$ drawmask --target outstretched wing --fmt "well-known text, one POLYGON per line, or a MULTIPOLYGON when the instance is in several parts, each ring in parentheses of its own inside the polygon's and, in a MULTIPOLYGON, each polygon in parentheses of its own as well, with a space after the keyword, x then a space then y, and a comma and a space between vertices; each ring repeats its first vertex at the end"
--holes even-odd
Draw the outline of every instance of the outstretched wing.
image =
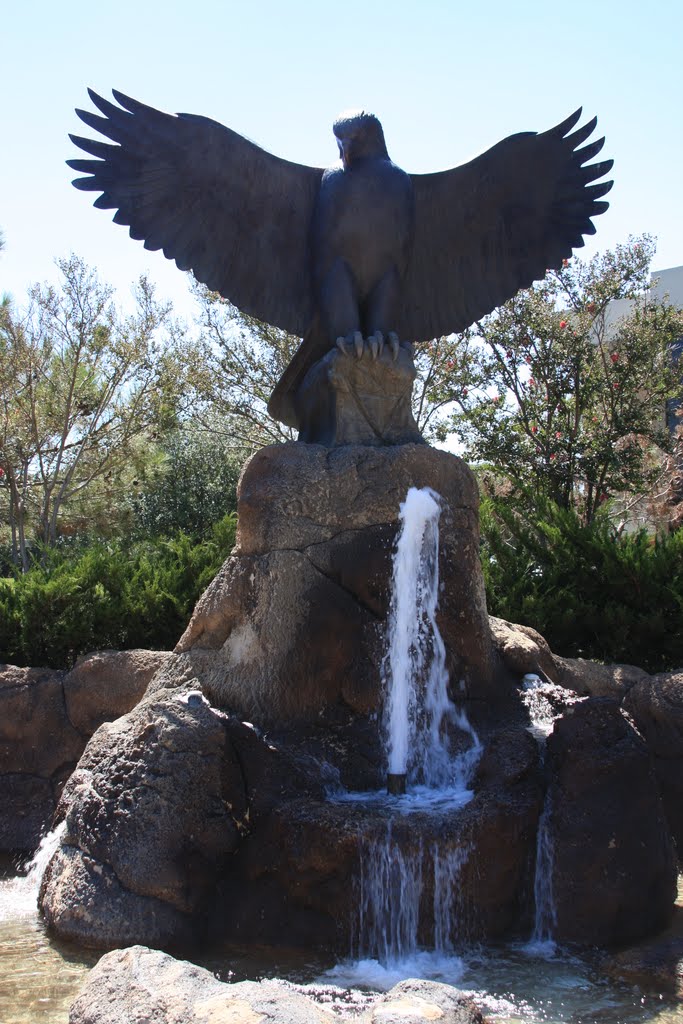
POLYGON ((195 115, 162 113, 114 90, 118 107, 89 90, 90 97, 104 117, 80 109, 76 112, 87 125, 113 141, 114 145, 71 135, 72 141, 95 159, 67 161, 72 168, 87 175, 72 182, 79 189, 103 193, 93 204, 101 209, 115 209, 114 222, 130 226, 130 237, 144 241, 145 249, 160 250, 182 270, 192 270, 196 278, 247 313, 300 336, 308 329, 313 314, 308 233, 323 170, 292 163, 275 157, 233 131, 207 118, 195 115))
POLYGON ((402 338, 418 341, 460 331, 545 275, 547 269, 558 269, 574 248, 584 246, 583 235, 596 233, 591 218, 605 211, 609 204, 599 200, 612 188, 612 181, 590 184, 610 171, 613 161, 587 163, 602 149, 604 138, 578 149, 596 128, 596 118, 569 135, 581 116, 581 108, 562 123, 544 133, 523 133, 511 136, 471 162, 445 172, 412 176, 416 202, 416 223, 414 245, 404 287, 404 303, 396 326, 402 338))

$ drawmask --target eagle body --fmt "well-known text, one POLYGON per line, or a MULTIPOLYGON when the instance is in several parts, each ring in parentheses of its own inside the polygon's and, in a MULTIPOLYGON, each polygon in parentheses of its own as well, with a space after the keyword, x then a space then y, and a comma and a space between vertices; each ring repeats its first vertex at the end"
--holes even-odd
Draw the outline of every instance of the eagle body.
POLYGON ((304 339, 275 388, 268 407, 274 417, 298 427, 295 394, 309 368, 340 340, 352 336, 358 353, 372 336, 372 353, 388 332, 395 350, 399 338, 414 343, 462 330, 553 269, 558 269, 595 229, 592 219, 609 208, 602 198, 614 183, 602 180, 613 161, 590 162, 604 145, 604 138, 583 145, 596 128, 596 117, 577 129, 581 109, 548 131, 513 134, 466 164, 433 174, 407 174, 390 161, 379 119, 363 112, 342 116, 333 124, 342 164, 326 170, 279 159, 220 123, 192 114, 169 115, 115 91, 116 104, 88 91, 100 114, 78 110, 79 117, 109 141, 70 136, 90 157, 67 162, 84 175, 73 182, 78 189, 99 192, 95 207, 115 210, 114 222, 129 226, 130 235, 170 259, 246 313, 304 339))
POLYGON ((314 284, 324 328, 330 338, 346 337, 358 330, 366 337, 378 331, 385 333, 394 328, 392 317, 396 315, 400 288, 408 263, 414 223, 414 199, 411 177, 385 157, 366 157, 347 167, 332 167, 323 174, 313 223, 312 258, 314 284))

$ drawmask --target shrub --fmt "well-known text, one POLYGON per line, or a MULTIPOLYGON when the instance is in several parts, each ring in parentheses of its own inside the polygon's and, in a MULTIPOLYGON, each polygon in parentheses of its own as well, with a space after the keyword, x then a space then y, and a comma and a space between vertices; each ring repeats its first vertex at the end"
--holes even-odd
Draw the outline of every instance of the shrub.
POLYGON ((78 655, 100 648, 129 648, 172 649, 184 629, 197 599, 216 573, 234 544, 236 519, 232 514, 215 524, 208 538, 196 544, 182 532, 168 538, 153 538, 127 545, 121 541, 95 542, 86 547, 47 551, 43 564, 34 564, 26 574, 0 581, 0 660, 17 664, 62 668, 71 666, 78 655))
POLYGON ((644 530, 617 536, 605 518, 583 526, 575 513, 547 502, 538 506, 538 515, 533 519, 524 516, 499 499, 486 499, 482 505, 482 559, 490 613, 537 629, 559 655, 635 664, 653 672, 683 666, 683 530, 654 538, 644 530))

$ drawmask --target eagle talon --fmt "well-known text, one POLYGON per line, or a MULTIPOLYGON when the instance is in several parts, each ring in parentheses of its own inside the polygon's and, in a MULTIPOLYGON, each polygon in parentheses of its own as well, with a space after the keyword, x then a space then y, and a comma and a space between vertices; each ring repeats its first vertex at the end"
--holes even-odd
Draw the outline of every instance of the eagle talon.
POLYGON ((388 341, 393 361, 396 361, 398 358, 400 346, 398 335, 393 331, 388 334, 388 341))
POLYGON ((353 342, 355 350, 356 356, 359 359, 361 359, 363 354, 364 348, 364 344, 362 335, 360 331, 356 331, 353 335, 353 342))
POLYGON ((341 336, 336 339, 336 346, 343 355, 348 357, 349 351, 347 345, 347 340, 341 336))

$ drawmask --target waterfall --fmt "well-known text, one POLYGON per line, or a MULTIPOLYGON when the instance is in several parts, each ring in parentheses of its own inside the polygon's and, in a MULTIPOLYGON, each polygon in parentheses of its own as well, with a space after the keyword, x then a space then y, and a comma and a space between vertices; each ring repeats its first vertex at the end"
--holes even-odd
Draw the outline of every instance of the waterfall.
POLYGON ((537 835, 534 886, 535 914, 534 927, 530 942, 526 945, 526 950, 537 955, 551 956, 555 954, 556 947, 552 936, 556 925, 556 912, 553 888, 553 868, 554 852, 550 825, 551 819, 551 802, 547 793, 539 821, 537 835))
MULTIPOLYGON (((556 946, 553 938, 556 922, 556 911, 553 888, 553 874, 554 852, 551 829, 552 809, 550 795, 546 792, 543 809, 538 822, 534 884, 535 915, 532 936, 524 948, 531 955, 549 957, 555 956, 556 946)), ((555 707, 575 702, 579 697, 570 698, 565 690, 549 682, 544 682, 538 675, 530 674, 523 678, 522 700, 529 712, 531 732, 538 742, 541 761, 544 761, 546 740, 558 715, 555 707)))
POLYGON ((411 488, 400 508, 401 527, 394 559, 386 657, 383 666, 386 699, 383 720, 389 775, 407 775, 409 784, 421 784, 431 788, 466 788, 481 751, 480 743, 464 712, 457 709, 449 697, 445 646, 436 622, 439 588, 439 537, 440 497, 433 490, 411 488), (451 748, 451 734, 455 729, 468 735, 470 744, 464 755, 454 757, 451 748))
POLYGON ((374 958, 384 966, 396 965, 418 952, 421 912, 429 882, 433 880, 433 930, 431 945, 437 954, 451 955, 458 939, 463 937, 459 932, 459 911, 462 905, 461 872, 469 857, 470 847, 445 849, 436 841, 426 850, 421 840, 410 849, 405 849, 395 836, 391 820, 389 821, 384 836, 364 843, 361 853, 360 906, 358 949, 359 958, 374 958))
POLYGON ((421 842, 416 850, 404 852, 393 837, 391 821, 383 838, 365 843, 361 855, 359 956, 371 957, 386 965, 403 959, 416 950, 422 890, 422 870, 423 852, 421 842))
POLYGON ((44 871, 60 844, 67 823, 63 822, 53 830, 45 835, 32 858, 24 865, 23 874, 0 882, 0 920, 7 920, 17 917, 24 917, 36 913, 37 900, 44 871))

